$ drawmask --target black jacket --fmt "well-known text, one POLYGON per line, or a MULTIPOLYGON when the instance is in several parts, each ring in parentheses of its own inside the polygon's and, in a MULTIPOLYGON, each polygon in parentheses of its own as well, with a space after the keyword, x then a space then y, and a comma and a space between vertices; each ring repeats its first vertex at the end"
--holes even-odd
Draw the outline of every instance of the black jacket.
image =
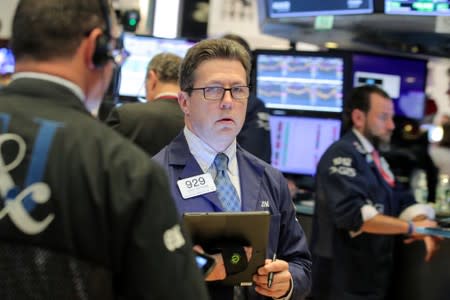
POLYGON ((106 121, 106 123, 139 146, 151 156, 155 155, 175 137, 181 131, 184 126, 184 115, 180 108, 176 98, 160 98, 148 103, 128 103, 112 110, 106 121))
POLYGON ((248 102, 245 121, 243 127, 237 137, 238 144, 243 147, 243 148, 259 158, 270 164, 271 160, 271 142, 269 120, 269 114, 263 102, 259 99, 251 95, 248 100, 248 102))
MULTIPOLYGON (((63 255, 71 261, 69 269, 91 282, 84 286, 96 287, 101 281, 109 281, 112 289, 113 298, 130 299, 206 299, 206 291, 200 274, 194 262, 190 243, 180 231, 179 220, 164 173, 147 155, 111 129, 102 124, 88 113, 79 99, 68 88, 49 81, 27 78, 15 79, 11 84, 0 92, 0 147, 3 163, 0 163, 0 191, 3 202, 0 207, 7 213, 0 217, 0 260, 5 254, 2 250, 4 244, 20 245, 22 250, 35 247, 54 256, 63 255), (72 266, 73 261, 91 266, 89 275, 72 266), (16 204, 17 208, 11 208, 11 203, 16 204)), ((15 294, 14 299, 53 299, 41 289, 39 294, 30 295, 32 289, 23 288, 10 292, 15 294)), ((66 294, 67 299, 83 299, 83 282, 74 281, 74 294, 66 294)), ((61 287, 58 282, 66 278, 62 275, 47 283, 51 292, 61 287)), ((8 276, 9 282, 25 280, 23 274, 9 270, 8 276)), ((40 264, 47 261, 41 256, 40 260, 33 260, 37 265, 37 279, 44 280, 39 272, 46 273, 40 264)), ((2 295, 8 292, 2 288, 2 295)), ((101 299, 93 296, 88 299, 101 299)))

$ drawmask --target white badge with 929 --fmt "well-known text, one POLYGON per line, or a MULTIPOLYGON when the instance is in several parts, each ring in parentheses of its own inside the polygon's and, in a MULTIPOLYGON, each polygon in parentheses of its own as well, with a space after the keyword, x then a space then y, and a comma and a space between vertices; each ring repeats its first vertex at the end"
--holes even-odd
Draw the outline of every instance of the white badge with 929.
POLYGON ((210 173, 203 174, 176 181, 183 198, 186 199, 212 192, 216 191, 216 186, 210 173))

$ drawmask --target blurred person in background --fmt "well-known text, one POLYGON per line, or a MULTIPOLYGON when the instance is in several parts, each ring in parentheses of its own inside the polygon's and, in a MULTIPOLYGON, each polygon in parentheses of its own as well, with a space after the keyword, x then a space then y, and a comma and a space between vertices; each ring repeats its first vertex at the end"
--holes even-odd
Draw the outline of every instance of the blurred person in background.
POLYGON ((394 236, 404 234, 414 239, 420 239, 425 242, 426 250, 425 260, 429 261, 437 249, 436 238, 416 234, 415 227, 435 227, 434 211, 430 206, 416 203, 411 193, 407 195, 403 194, 399 197, 394 193, 395 179, 387 163, 379 153, 381 145, 389 143, 395 126, 393 121, 394 109, 392 101, 385 91, 376 86, 366 85, 354 89, 344 109, 344 120, 348 131, 336 142, 329 147, 319 161, 316 177, 316 195, 311 246, 313 257, 313 300, 355 300, 360 299, 385 300, 391 283, 396 281, 392 277, 394 236))
POLYGON ((177 97, 179 90, 179 69, 181 62, 181 58, 175 54, 167 53, 161 53, 154 56, 148 64, 145 86, 147 103, 128 103, 113 109, 106 121, 107 124, 132 141, 151 156, 155 155, 177 135, 184 126, 184 115, 178 104, 177 97))
POLYGON ((450 175, 450 120, 442 125, 442 137, 439 142, 435 144, 430 146, 429 153, 434 163, 437 167, 439 169, 439 173, 442 174, 450 175))

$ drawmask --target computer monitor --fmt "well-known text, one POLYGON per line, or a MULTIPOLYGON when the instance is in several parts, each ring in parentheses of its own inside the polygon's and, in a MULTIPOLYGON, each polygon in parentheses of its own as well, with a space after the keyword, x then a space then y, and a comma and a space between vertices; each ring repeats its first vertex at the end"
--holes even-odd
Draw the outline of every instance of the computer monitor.
POLYGON ((384 14, 404 15, 427 16, 450 16, 450 0, 435 0, 431 1, 417 0, 384 0, 384 14))
POLYGON ((402 117, 406 117, 419 120, 423 118, 426 95, 425 92, 427 73, 427 60, 421 59, 364 53, 352 53, 352 67, 353 87, 368 84, 374 84, 384 89, 394 101, 395 114, 402 117))
POLYGON ((282 172, 287 174, 313 176, 316 172, 317 165, 322 155, 329 146, 335 141, 339 139, 341 130, 341 121, 339 118, 323 117, 315 117, 292 115, 276 115, 272 114, 269 119, 271 132, 272 154, 271 164, 282 172))
POLYGON ((267 7, 270 18, 292 18, 309 16, 328 15, 337 15, 360 14, 371 14, 374 10, 373 0, 359 0, 355 1, 349 0, 335 0, 331 1, 307 0, 267 0, 267 7))
POLYGON ((258 50, 255 51, 256 69, 256 76, 254 92, 258 98, 262 100, 268 108, 275 109, 282 109, 333 112, 341 112, 344 98, 344 69, 346 64, 344 56, 337 54, 331 54, 327 52, 305 52, 258 50))
POLYGON ((0 75, 11 74, 14 72, 15 68, 15 60, 11 50, 8 48, 0 48, 0 75))
POLYGON ((169 52, 184 57, 188 49, 195 44, 195 41, 184 39, 170 39, 158 38, 150 36, 140 35, 136 35, 132 33, 124 33, 123 40, 124 47, 130 54, 122 67, 121 67, 118 93, 121 98, 126 97, 136 98, 139 97, 145 98, 145 87, 146 69, 149 62, 153 57, 153 56, 162 52, 169 52))

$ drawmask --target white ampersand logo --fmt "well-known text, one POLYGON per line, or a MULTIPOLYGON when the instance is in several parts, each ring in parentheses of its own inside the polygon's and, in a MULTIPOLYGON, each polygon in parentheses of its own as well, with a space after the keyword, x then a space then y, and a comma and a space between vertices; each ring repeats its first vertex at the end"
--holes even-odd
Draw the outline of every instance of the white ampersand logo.
POLYGON ((36 204, 44 204, 49 200, 51 193, 49 186, 45 183, 41 182, 34 183, 28 186, 23 190, 18 193, 14 192, 17 188, 9 172, 18 166, 22 161, 26 152, 26 143, 21 137, 15 134, 8 133, 0 135, 0 150, 5 142, 16 142, 18 149, 17 155, 13 161, 6 165, 0 151, 0 194, 4 202, 4 206, 0 213, 0 220, 8 216, 18 229, 26 234, 33 235, 37 234, 45 230, 54 219, 54 214, 50 214, 41 221, 35 220, 25 208, 23 202, 26 197, 30 197, 36 204))

